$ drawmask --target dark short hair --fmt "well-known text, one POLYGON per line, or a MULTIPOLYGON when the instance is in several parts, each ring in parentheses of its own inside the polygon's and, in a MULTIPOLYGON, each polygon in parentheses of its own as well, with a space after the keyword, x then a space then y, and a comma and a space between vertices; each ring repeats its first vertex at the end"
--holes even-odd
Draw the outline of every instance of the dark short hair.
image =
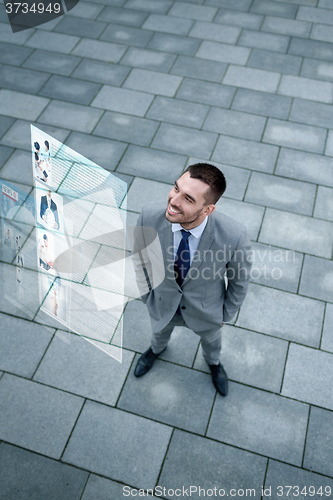
POLYGON ((44 240, 47 240, 48 238, 46 234, 44 234, 43 237, 44 240))
POLYGON ((38 142, 34 142, 34 145, 35 149, 39 150, 40 148, 40 146, 38 142))
POLYGON ((191 178, 198 179, 210 186, 210 192, 207 200, 209 204, 216 204, 220 197, 222 196, 226 189, 226 180, 224 175, 220 169, 213 165, 206 163, 197 163, 187 167, 184 173, 189 172, 191 178))
POLYGON ((49 150, 49 143, 46 139, 44 142, 44 143, 49 150))

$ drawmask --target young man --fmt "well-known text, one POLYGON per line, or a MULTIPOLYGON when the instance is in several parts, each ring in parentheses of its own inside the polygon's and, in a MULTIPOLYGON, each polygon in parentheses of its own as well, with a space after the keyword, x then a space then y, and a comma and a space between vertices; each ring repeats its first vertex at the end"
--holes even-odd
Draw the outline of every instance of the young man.
POLYGON ((137 236, 133 251, 139 251, 141 261, 137 268, 137 278, 139 289, 149 291, 142 294, 142 301, 147 304, 153 332, 151 346, 140 358, 135 369, 135 376, 140 377, 149 371, 158 355, 165 350, 174 326, 187 326, 200 336, 204 356, 210 368, 214 385, 219 393, 226 397, 228 390, 228 382, 227 375, 219 360, 221 348, 221 327, 232 319, 244 300, 250 278, 251 258, 250 250, 251 246, 246 229, 243 225, 221 213, 215 212, 215 205, 226 189, 226 182, 223 174, 217 167, 204 163, 199 163, 188 167, 184 173, 176 182, 169 194, 167 206, 147 206, 142 210, 137 225, 137 236), (156 259, 150 257, 153 253, 141 251, 150 243, 144 239, 146 227, 157 230, 163 256, 163 262, 156 263, 156 259), (164 265, 165 275, 163 281, 154 285, 154 267, 164 265), (228 286, 225 285, 225 272, 228 279, 228 286), (146 280, 146 289, 141 285, 146 280))

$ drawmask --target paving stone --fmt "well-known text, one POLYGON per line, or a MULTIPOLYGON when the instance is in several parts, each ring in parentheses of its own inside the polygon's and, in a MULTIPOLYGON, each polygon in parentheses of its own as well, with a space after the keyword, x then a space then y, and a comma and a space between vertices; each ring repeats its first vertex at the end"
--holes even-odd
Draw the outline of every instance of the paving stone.
MULTIPOLYGON (((223 494, 222 488, 226 492, 235 487, 239 489, 255 489, 258 493, 263 482, 266 464, 266 458, 220 443, 176 429, 173 434, 168 452, 159 481, 162 488, 170 489, 183 491, 184 486, 189 493, 190 485, 197 485, 197 491, 192 490, 191 498, 202 498, 202 492, 198 487, 205 491, 214 491, 214 487, 223 494)), ((259 498, 258 494, 254 498, 259 498)))
POLYGON ((4 135, 14 122, 15 120, 12 118, 5 116, 0 116, 0 137, 3 137, 4 135))
POLYGON ((170 73, 184 76, 205 80, 212 82, 216 82, 220 83, 227 67, 227 64, 182 56, 179 56, 176 61, 170 73))
POLYGON ((213 19, 217 11, 217 9, 210 6, 204 5, 193 5, 189 6, 189 4, 185 2, 176 2, 171 8, 168 13, 168 15, 178 17, 191 19, 198 20, 206 22, 211 22, 213 19))
POLYGON ((251 30, 243 29, 241 36, 238 42, 239 45, 242 46, 264 49, 285 53, 287 50, 289 43, 289 37, 284 35, 271 34, 262 32, 258 32, 251 30))
POLYGON ((66 142, 67 145, 87 158, 109 171, 114 171, 127 146, 122 143, 76 132, 72 132, 66 142))
POLYGON ((322 321, 324 310, 324 304, 319 301, 259 285, 254 284, 250 284, 249 291, 245 301, 241 309, 236 325, 251 330, 268 334, 283 339, 301 343, 313 347, 318 347, 320 340, 322 321))
MULTIPOLYGON (((271 490, 270 498, 276 500, 280 499, 287 500, 290 494, 297 493, 297 491, 305 493, 319 491, 321 486, 326 485, 333 487, 333 481, 328 478, 324 478, 320 475, 295 467, 271 460, 269 460, 268 470, 265 482, 265 488, 268 494, 271 490), (287 488, 285 485, 292 485, 292 489, 287 488), (281 485, 283 485, 283 489, 281 489, 281 485)), ((323 493, 325 490, 323 487, 322 489, 323 493)))
POLYGON ((247 201, 274 208, 278 208, 305 215, 312 215, 316 192, 316 186, 312 184, 299 182, 280 177, 257 172, 253 172, 250 181, 246 194, 245 201, 247 201))
POLYGON ((263 139, 263 142, 269 143, 315 153, 323 153, 326 137, 326 130, 321 128, 295 123, 287 122, 280 120, 269 118, 263 139))
POLYGON ((152 93, 158 95, 162 95, 172 97, 174 96, 183 78, 177 76, 171 75, 134 68, 131 72, 122 88, 127 88, 152 93))
POLYGON ((333 8, 332 4, 331 4, 330 0, 319 0, 318 7, 323 8, 333 8))
POLYGON ((317 60, 313 59, 305 58, 303 63, 301 72, 301 76, 322 80, 333 81, 333 63, 317 60))
POLYGON ((312 182, 329 186, 333 186, 333 169, 332 171, 333 161, 331 158, 326 158, 320 155, 311 154, 282 148, 281 149, 275 174, 302 180, 312 182), (312 169, 314 164, 316 165, 316 169, 312 169))
POLYGON ((326 308, 324 325, 323 332, 321 347, 321 349, 328 351, 332 353, 333 353, 333 338, 332 334, 333 326, 333 304, 327 304, 326 308))
POLYGON ((287 74, 298 75, 301 66, 302 60, 300 57, 284 54, 276 53, 272 59, 271 51, 262 50, 254 49, 252 52, 247 65, 249 67, 270 71, 273 71, 287 74))
POLYGON ((3 374, 0 385, 1 402, 0 409, 0 438, 6 441, 53 458, 59 459, 64 448, 83 403, 83 399, 25 379, 3 374))
POLYGON ((157 14, 150 14, 148 18, 144 23, 142 27, 144 29, 174 34, 181 35, 187 35, 193 24, 193 21, 189 19, 171 17, 157 14))
POLYGON ((273 16, 266 16, 263 24, 261 29, 264 31, 272 32, 287 35, 302 37, 306 38, 310 35, 311 23, 308 22, 298 21, 291 19, 284 19, 273 16))
POLYGON ((270 146, 252 141, 248 141, 243 139, 233 138, 221 136, 219 139, 213 155, 213 161, 217 161, 223 163, 250 169, 271 173, 273 172, 278 152, 278 148, 275 146, 270 146))
POLYGON ((303 99, 328 103, 332 103, 333 84, 329 82, 320 82, 316 80, 300 77, 288 75, 283 75, 281 81, 278 92, 280 94, 303 99))
POLYGON ((210 83, 192 79, 185 78, 182 83, 177 93, 176 97, 182 99, 220 107, 229 107, 235 92, 235 88, 219 84, 210 83))
POLYGON ((147 205, 147 197, 146 193, 149 193, 149 204, 153 204, 160 203, 165 200, 165 204, 167 204, 168 195, 171 189, 172 185, 141 178, 137 177, 136 176, 128 192, 127 209, 131 211, 140 212, 143 206, 147 205))
MULTIPOLYGON (((65 124, 69 129, 85 133, 89 133, 93 130, 103 113, 101 110, 90 108, 76 104, 53 100, 40 117, 38 122, 61 127, 65 124)), ((43 97, 38 99, 44 99, 43 97)))
POLYGON ((88 105, 93 99, 95 97, 101 86, 98 84, 90 82, 86 82, 72 78, 53 75, 38 94, 55 99, 60 99, 80 104, 88 105))
POLYGON ((237 41, 241 30, 237 27, 229 26, 225 26, 222 28, 218 25, 211 23, 198 21, 195 24, 191 31, 190 30, 189 36, 202 39, 211 40, 218 42, 223 42, 231 44, 235 44, 237 41))
POLYGON ((245 111, 251 113, 278 118, 286 119, 288 116, 292 100, 288 97, 277 96, 271 94, 243 89, 238 89, 231 108, 240 111, 245 111))
MULTIPOLYGON (((2 146, 0 146, 0 166, 2 167, 3 165, 12 153, 13 151, 13 149, 2 146)), ((1 176, 3 176, 3 170, 1 170, 1 176)))
POLYGON ((226 8, 221 8, 218 12, 215 18, 214 22, 221 24, 231 25, 255 30, 260 28, 263 20, 263 16, 254 14, 252 13, 227 10, 232 8, 233 3, 228 2, 224 2, 226 8))
POLYGON ((140 27, 148 16, 148 13, 141 12, 134 10, 126 9, 117 7, 107 6, 102 11, 98 16, 98 20, 110 22, 119 25, 124 25, 136 27, 140 27))
MULTIPOLYGON (((11 64, 11 65, 20 66, 28 58, 32 51, 32 49, 25 47, 19 47, 15 45, 7 43, 0 42, 0 63, 11 64)), ((33 69, 38 69, 37 67, 33 69)))
POLYGON ((307 253, 326 258, 331 258, 331 250, 333 239, 333 234, 332 232, 333 224, 329 222, 300 215, 288 213, 272 209, 267 209, 264 220, 259 240, 261 242, 266 243, 307 253))
POLYGON ((137 116, 144 116, 154 97, 145 93, 125 89, 121 89, 104 85, 96 97, 91 104, 91 106, 118 112, 131 114, 137 116))
POLYGON ((0 350, 0 369, 19 375, 30 378, 32 377, 52 337, 54 330, 14 317, 0 314, 1 321, 0 350))
POLYGON ((162 52, 144 49, 136 48, 130 48, 122 60, 122 64, 130 66, 153 70, 156 71, 168 72, 170 69, 176 57, 176 55, 165 52, 162 52))
POLYGON ((102 5, 98 5, 88 2, 80 2, 75 6, 75 10, 73 10, 67 11, 67 14, 73 17, 77 17, 89 19, 96 19, 100 12, 103 10, 104 6, 102 5))
POLYGON ((172 125, 162 123, 162 124, 157 133, 151 146, 155 148, 187 155, 191 154, 196 155, 201 155, 205 156, 211 154, 217 138, 217 135, 209 132, 203 131, 172 125))
POLYGON ((115 25, 116 24, 109 24, 108 26, 101 36, 101 40, 104 40, 122 44, 141 47, 145 47, 152 36, 152 33, 149 31, 132 27, 115 25))
POLYGON ((310 38, 316 40, 324 41, 329 42, 333 42, 332 27, 329 25, 318 24, 314 24, 311 34, 310 38))
POLYGON ((333 374, 333 355, 316 349, 312 349, 303 345, 291 344, 289 349, 282 390, 282 394, 290 397, 332 410, 333 408, 332 388, 333 374), (311 371, 307 368, 311 366, 311 371))
POLYGON ((149 48, 169 52, 191 56, 194 55, 200 44, 200 40, 195 40, 184 36, 174 35, 163 33, 155 33, 150 41, 147 46, 149 48))
POLYGON ((87 401, 79 418, 66 449, 62 460, 77 466, 116 480, 135 485, 140 488, 154 488, 168 444, 172 429, 167 426, 112 408, 93 402, 87 401))
POLYGON ((167 12, 172 4, 172 1, 160 0, 127 0, 127 1, 124 7, 129 8, 140 10, 146 10, 150 12, 155 12, 163 14, 167 12))
POLYGON ((30 95, 28 99, 26 93, 4 89, 0 89, 0 114, 7 115, 11 117, 26 119, 34 121, 41 113, 45 108, 49 102, 49 99, 37 96, 30 95))
POLYGON ((121 498, 127 490, 126 490, 124 485, 108 479, 92 474, 90 474, 89 479, 85 488, 82 496, 82 500, 110 500, 110 498, 121 498))
POLYGON ((257 239, 260 227, 262 222, 262 218, 264 213, 264 209, 265 208, 222 197, 216 205, 216 210, 225 214, 240 222, 246 226, 250 239, 255 241, 257 239))
POLYGON ((127 47, 124 45, 110 43, 98 40, 94 40, 83 38, 79 43, 72 52, 73 55, 95 59, 107 62, 117 63, 121 58, 126 50, 127 47))
POLYGON ((319 186, 317 194, 315 207, 314 216, 319 218, 328 220, 333 221, 333 190, 327 187, 319 186))
POLYGON ((204 129, 222 134, 260 141, 262 136, 266 121, 266 118, 246 113, 242 113, 237 111, 225 110, 219 109, 214 107, 210 110, 204 125, 204 129))
POLYGON ((294 99, 289 119, 296 122, 303 123, 329 128, 333 128, 333 120, 332 107, 331 105, 312 102, 308 102, 301 99, 294 99))
POLYGON ((207 426, 216 390, 211 382, 211 376, 159 360, 154 365, 154 369, 142 379, 138 380, 133 373, 138 357, 133 362, 133 367, 126 382, 118 404, 119 408, 139 415, 193 432, 204 434, 207 426))
POLYGON ((333 57, 333 44, 325 42, 303 39, 296 37, 292 38, 288 53, 300 56, 303 56, 331 61, 332 61, 333 57))
POLYGON ((65 76, 69 76, 80 61, 80 58, 69 55, 59 54, 52 52, 41 50, 35 50, 28 58, 22 67, 31 68, 36 70, 45 71, 52 73, 59 74, 65 76))
POLYGON ((217 398, 215 404, 206 436, 234 445, 289 463, 300 466, 302 462, 303 449, 306 432, 309 407, 307 405, 280 397, 280 396, 237 384, 231 383, 228 399, 217 398))
POLYGON ((305 257, 299 292, 302 295, 325 301, 333 302, 333 261, 307 255, 305 257))
MULTIPOLYGON (((19 179, 20 183, 26 184, 32 186, 32 173, 31 152, 16 150, 10 157, 4 165, 1 170, 1 177, 8 180, 15 181, 19 179)), ((5 147, 5 154, 10 154, 13 150, 5 147)))
POLYGON ((159 124, 155 121, 121 114, 118 113, 106 112, 94 131, 94 135, 98 135, 100 136, 143 146, 149 146, 153 137, 154 136, 159 124))
POLYGON ((84 19, 80 17, 68 16, 64 16, 61 20, 57 25, 54 31, 60 33, 65 33, 75 35, 81 37, 98 38, 104 30, 106 28, 107 24, 99 21, 95 21, 91 19, 84 19))
POLYGON ((84 58, 74 72, 72 76, 78 78, 85 80, 102 83, 115 86, 120 86, 123 82, 131 69, 123 66, 117 65, 111 65, 108 63, 90 60, 84 58))
POLYGON ((172 184, 182 173, 186 161, 186 157, 180 155, 158 151, 148 148, 144 148, 132 145, 130 145, 125 154, 116 172, 126 173, 130 174, 172 184))
POLYGON ((60 33, 48 32, 37 30, 26 42, 26 46, 31 47, 38 49, 42 48, 46 50, 53 52, 57 52, 69 54, 79 41, 79 37, 60 33))
POLYGON ((204 40, 196 54, 196 57, 216 61, 223 63, 231 63, 241 65, 245 65, 248 59, 250 53, 250 49, 243 47, 233 46, 228 44, 224 44, 211 41, 204 40))
POLYGON ((0 22, 0 41, 3 42, 8 42, 12 44, 23 45, 29 37, 31 37, 32 32, 26 31, 28 30, 15 33, 15 36, 13 36, 13 33, 9 23, 8 22, 8 18, 7 16, 6 22, 0 22))
POLYGON ((231 85, 249 89, 273 93, 277 90, 278 84, 281 76, 277 73, 261 70, 230 65, 222 82, 227 85, 231 85))
POLYGON ((208 112, 208 107, 201 104, 192 103, 163 97, 156 97, 147 114, 147 117, 165 122, 172 123, 178 125, 182 125, 190 127, 201 128, 208 112))
POLYGON ((333 25, 333 14, 332 10, 328 9, 321 8, 317 8, 306 6, 300 6, 297 15, 297 19, 313 22, 324 23, 322 24, 333 25))
MULTIPOLYGON (((31 124, 39 128, 41 128, 39 124, 29 122, 21 120, 16 120, 15 122, 5 135, 2 137, 1 142, 2 144, 16 148, 23 149, 31 152, 31 124)), ((61 129, 54 127, 43 125, 43 132, 47 133, 59 141, 64 142, 68 136, 70 132, 67 130, 61 129)))
POLYGON ((88 477, 88 473, 69 466, 56 461, 10 445, 3 442, 0 446, 0 460, 2 475, 0 499, 5 500, 13 499, 18 500, 25 500, 28 498, 36 500, 57 500, 60 498, 64 500, 78 500, 81 495, 88 477))
POLYGON ((249 8, 252 2, 252 0, 235 0, 231 3, 227 0, 206 0, 204 4, 229 9, 233 9, 237 11, 247 11, 249 8))
POLYGON ((250 10, 252 12, 265 15, 271 15, 281 17, 289 18, 293 19, 295 16, 298 9, 298 6, 290 3, 278 1, 278 2, 274 1, 264 0, 254 0, 250 10))
POLYGON ((333 134, 331 130, 328 131, 328 136, 325 151, 325 155, 332 156, 333 156, 333 134))
MULTIPOLYGON (((315 471, 332 476, 332 472, 331 463, 329 458, 332 447, 333 413, 319 408, 312 408, 310 416, 309 427, 304 460, 304 466, 315 471)), ((326 493, 325 486, 330 485, 330 481, 322 477, 320 486, 322 486, 322 490, 326 493)))

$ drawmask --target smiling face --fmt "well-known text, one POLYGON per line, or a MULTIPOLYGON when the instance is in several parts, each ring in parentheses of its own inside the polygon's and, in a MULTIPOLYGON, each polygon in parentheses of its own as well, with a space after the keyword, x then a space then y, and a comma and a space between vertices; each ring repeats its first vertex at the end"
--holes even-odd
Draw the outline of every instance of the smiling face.
POLYGON ((205 183, 199 179, 191 178, 189 172, 185 172, 175 183, 175 185, 170 192, 168 198, 168 205, 165 216, 170 222, 181 224, 184 229, 191 229, 201 224, 207 215, 211 214, 215 208, 215 204, 208 204, 208 196, 210 187, 205 183))

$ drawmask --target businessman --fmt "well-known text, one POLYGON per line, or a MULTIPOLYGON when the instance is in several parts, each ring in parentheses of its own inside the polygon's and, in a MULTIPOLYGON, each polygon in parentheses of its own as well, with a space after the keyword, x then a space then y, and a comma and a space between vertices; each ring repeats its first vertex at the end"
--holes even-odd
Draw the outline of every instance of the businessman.
POLYGON ((228 380, 227 375, 220 361, 221 343, 221 332, 223 324, 232 320, 245 298, 250 277, 251 262, 250 243, 245 226, 225 215, 215 211, 215 205, 226 189, 226 181, 222 172, 215 166, 203 162, 187 167, 184 173, 175 183, 169 194, 167 206, 147 206, 142 210, 137 225, 136 242, 133 249, 140 255, 140 265, 137 265, 137 281, 143 302, 147 305, 152 327, 152 335, 151 346, 139 359, 134 372, 136 377, 140 377, 151 369, 155 360, 165 349, 175 326, 185 326, 200 336, 204 356, 210 368, 213 383, 216 389, 221 395, 226 396, 228 391, 228 380), (144 251, 145 245, 149 247, 149 243, 146 239, 145 228, 153 228, 157 233, 161 247, 162 263, 152 258, 157 252, 144 251), (156 283, 154 267, 164 266, 165 276, 161 283, 156 283))
POLYGON ((47 215, 47 210, 49 209, 53 215, 54 217, 53 227, 58 230, 60 227, 59 221, 58 210, 56 203, 52 200, 52 192, 49 190, 46 195, 41 197, 40 208, 40 217, 47 223, 48 220, 47 215))

